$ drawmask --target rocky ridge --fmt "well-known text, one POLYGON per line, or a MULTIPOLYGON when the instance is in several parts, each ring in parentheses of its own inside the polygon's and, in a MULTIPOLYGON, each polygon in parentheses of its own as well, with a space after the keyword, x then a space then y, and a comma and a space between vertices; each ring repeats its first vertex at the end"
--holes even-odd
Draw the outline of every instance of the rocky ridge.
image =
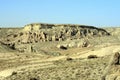
POLYGON ((6 38, 5 40, 4 38, 4 42, 9 44, 12 43, 31 43, 51 41, 62 41, 67 40, 80 39, 85 37, 89 38, 97 36, 98 37, 109 35, 111 35, 108 32, 103 29, 94 27, 92 26, 79 25, 61 24, 42 24, 38 23, 40 24, 29 24, 25 26, 21 32, 7 35, 6 38))
POLYGON ((0 43, 6 45, 8 45, 11 49, 15 49, 16 51, 16 49, 22 52, 26 51, 31 52, 34 47, 31 45, 29 44, 33 43, 46 42, 63 41, 67 41, 76 40, 87 38, 90 39, 88 38, 99 37, 111 35, 105 30, 100 28, 97 28, 93 26, 80 25, 68 24, 49 24, 37 23, 33 23, 35 24, 30 24, 26 25, 19 31, 15 33, 14 32, 10 34, 5 35, 4 37, 0 39, 0 43))

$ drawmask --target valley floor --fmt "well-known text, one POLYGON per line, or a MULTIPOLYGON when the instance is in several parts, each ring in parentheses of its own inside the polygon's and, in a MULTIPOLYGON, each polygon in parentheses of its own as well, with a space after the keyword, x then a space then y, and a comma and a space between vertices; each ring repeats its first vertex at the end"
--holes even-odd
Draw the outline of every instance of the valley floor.
MULTIPOLYGON (((79 48, 71 48, 67 50, 57 50, 62 53, 66 53, 66 55, 55 56, 38 54, 34 53, 1 53, 0 58, 0 74, 1 80, 34 80, 33 77, 36 80, 101 80, 102 75, 104 72, 104 71, 108 65, 111 56, 110 55, 115 52, 120 50, 120 48, 119 50, 120 45, 112 45, 110 46, 102 47, 98 49, 97 47, 79 48), (95 55, 98 57, 96 58, 89 59, 88 56, 91 55, 95 55), (73 53, 74 50, 74 55, 73 53), (69 53, 71 54, 68 54, 69 53)), ((116 73, 116 71, 112 70, 111 73, 112 74, 116 73)), ((117 73, 119 73, 118 71, 119 70, 118 66, 116 66, 118 70, 117 71, 117 73)), ((111 76, 110 73, 109 76, 111 76)))

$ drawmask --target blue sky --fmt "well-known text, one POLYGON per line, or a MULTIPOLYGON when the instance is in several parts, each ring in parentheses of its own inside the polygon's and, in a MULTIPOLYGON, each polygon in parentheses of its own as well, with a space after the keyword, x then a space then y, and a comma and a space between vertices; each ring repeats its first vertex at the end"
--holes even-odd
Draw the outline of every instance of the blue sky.
POLYGON ((57 24, 63 23, 76 24, 80 24, 91 25, 99 27, 116 26, 120 26, 120 0, 0 0, 0 27, 20 27, 20 26, 22 27, 27 24, 32 23, 40 22, 45 23, 59 23, 57 24))

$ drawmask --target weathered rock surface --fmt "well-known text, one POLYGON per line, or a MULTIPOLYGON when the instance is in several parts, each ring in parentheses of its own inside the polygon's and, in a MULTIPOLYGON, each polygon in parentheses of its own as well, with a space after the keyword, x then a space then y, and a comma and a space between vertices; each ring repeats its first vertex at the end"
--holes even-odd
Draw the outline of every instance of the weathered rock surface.
MULTIPOLYGON (((86 38, 98 37, 110 35, 106 30, 99 28, 98 28, 91 26, 80 25, 68 24, 49 24, 35 23, 37 24, 33 23, 35 24, 31 24, 25 25, 25 26, 22 30, 16 33, 8 34, 7 33, 6 37, 0 39, 0 43, 7 45, 8 45, 12 48, 15 49, 17 48, 18 50, 18 46, 15 45, 18 45, 33 43, 43 42, 56 41, 61 41, 72 40, 86 38)), ((87 47, 89 45, 85 43, 83 46, 83 47, 87 47)), ((72 44, 68 46, 73 46, 72 44)), ((23 48, 22 50, 19 51, 22 51, 23 50, 24 52, 23 48)))
POLYGON ((30 24, 26 25, 23 29, 24 30, 18 33, 12 34, 7 35, 7 37, 4 41, 4 42, 11 43, 31 43, 50 41, 60 41, 76 39, 80 39, 86 37, 90 38, 91 37, 100 36, 104 36, 109 35, 109 33, 103 29, 99 28, 96 28, 92 26, 78 25, 63 24, 57 25, 59 24, 30 24))

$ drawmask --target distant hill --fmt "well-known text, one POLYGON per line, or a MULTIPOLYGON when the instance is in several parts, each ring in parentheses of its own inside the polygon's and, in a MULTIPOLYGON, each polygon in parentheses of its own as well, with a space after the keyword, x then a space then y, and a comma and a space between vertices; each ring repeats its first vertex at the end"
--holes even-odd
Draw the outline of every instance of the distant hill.
MULTIPOLYGON (((97 28, 93 26, 82 25, 68 24, 52 24, 38 23, 34 23, 32 24, 28 24, 26 25, 22 28, 1 28, 0 31, 0 35, 1 33, 0 38, 1 36, 0 41, 0 43, 4 44, 2 45, 7 45, 11 48, 13 49, 18 46, 15 45, 22 45, 22 47, 25 47, 25 46, 21 44, 24 44, 37 43, 42 42, 46 42, 59 41, 74 40, 78 39, 77 40, 84 38, 89 38, 87 39, 95 37, 109 36, 111 34, 109 33, 105 30, 100 28, 97 28)), ((30 47, 26 47, 27 48, 32 48, 28 45, 26 45, 30 47)))

